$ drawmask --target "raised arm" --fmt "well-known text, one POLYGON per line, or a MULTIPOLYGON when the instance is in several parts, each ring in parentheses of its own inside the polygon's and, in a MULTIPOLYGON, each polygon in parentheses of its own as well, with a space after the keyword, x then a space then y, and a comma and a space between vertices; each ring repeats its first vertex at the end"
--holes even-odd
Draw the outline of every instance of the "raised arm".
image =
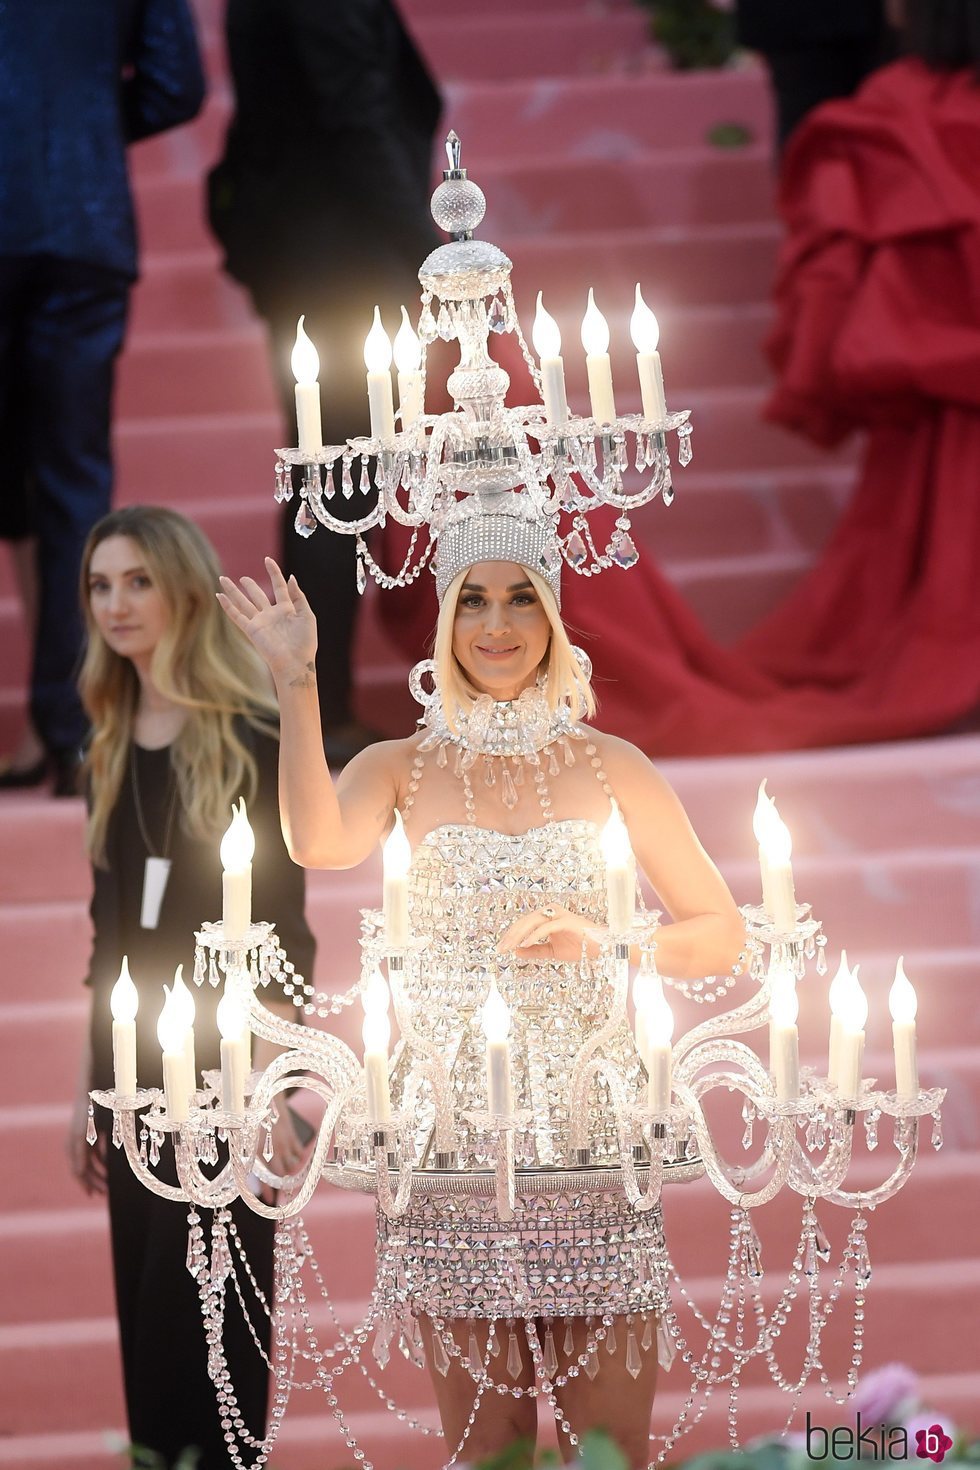
POLYGON ((245 634, 269 667, 276 688, 280 710, 279 796, 283 834, 291 858, 305 867, 348 868, 364 860, 388 827, 397 794, 390 744, 369 747, 346 767, 335 789, 324 754, 315 676, 316 620, 294 577, 287 581, 275 561, 265 558, 272 587, 272 600, 253 578, 242 578, 240 584, 222 576, 218 601, 233 623, 245 634))

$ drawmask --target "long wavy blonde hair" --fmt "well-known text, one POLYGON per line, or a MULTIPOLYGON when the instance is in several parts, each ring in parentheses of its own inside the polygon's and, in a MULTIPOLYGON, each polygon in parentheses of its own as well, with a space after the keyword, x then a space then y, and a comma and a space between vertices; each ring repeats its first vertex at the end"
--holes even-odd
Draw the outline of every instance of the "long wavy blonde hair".
POLYGON ((214 598, 221 567, 213 547, 197 526, 173 510, 149 506, 129 506, 107 515, 91 531, 82 558, 80 594, 87 626, 87 647, 79 679, 80 694, 93 728, 86 761, 92 795, 86 842, 94 862, 105 864, 108 824, 124 781, 139 693, 139 679, 132 661, 109 648, 92 618, 89 589, 91 560, 96 548, 110 537, 127 537, 138 546, 146 571, 163 596, 171 617, 152 657, 151 676, 157 691, 189 714, 171 750, 184 829, 192 837, 212 840, 227 827, 231 802, 241 794, 253 799, 257 780, 256 763, 242 735, 241 721, 258 730, 277 733, 277 710, 264 664, 242 635, 228 621, 214 598))
MULTIPOLYGON (((594 716, 597 706, 595 694, 574 652, 551 587, 535 570, 522 567, 542 605, 551 627, 548 650, 538 672, 547 675, 546 696, 550 708, 554 711, 562 702, 567 703, 575 721, 594 716)), ((446 720, 450 730, 456 732, 458 714, 466 715, 480 696, 453 652, 454 623, 459 596, 470 568, 460 572, 447 589, 440 608, 436 629, 433 657, 446 720)))

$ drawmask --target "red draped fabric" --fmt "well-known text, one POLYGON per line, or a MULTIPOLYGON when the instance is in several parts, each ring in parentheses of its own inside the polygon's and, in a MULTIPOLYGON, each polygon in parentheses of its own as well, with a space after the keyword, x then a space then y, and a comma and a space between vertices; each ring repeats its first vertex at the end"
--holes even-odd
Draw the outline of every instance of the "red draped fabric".
MULTIPOLYGON (((563 613, 570 627, 593 630, 580 640, 594 658, 601 724, 657 755, 767 750, 908 737, 945 729, 980 704, 980 88, 966 74, 939 76, 915 61, 901 61, 875 74, 854 98, 820 107, 796 133, 785 156, 780 203, 787 232, 775 286, 776 321, 768 345, 777 380, 766 415, 828 447, 858 427, 866 431, 866 449, 852 498, 818 563, 781 604, 732 650, 717 645, 647 553, 629 574, 564 578, 563 613)), ((406 651, 415 654, 434 625, 435 601, 427 585, 414 606, 396 597, 392 630, 406 651)))

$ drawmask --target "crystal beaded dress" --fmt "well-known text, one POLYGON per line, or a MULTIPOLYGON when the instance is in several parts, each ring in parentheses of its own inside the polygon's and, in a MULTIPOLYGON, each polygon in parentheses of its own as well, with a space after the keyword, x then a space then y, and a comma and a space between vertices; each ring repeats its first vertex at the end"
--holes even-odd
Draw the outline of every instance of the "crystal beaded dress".
POLYGON ((613 993, 606 975, 592 961, 527 960, 497 953, 498 938, 520 915, 556 904, 604 924, 606 911, 605 867, 596 824, 588 820, 552 820, 516 836, 469 823, 438 826, 415 846, 409 878, 411 925, 425 956, 406 985, 415 1031, 412 1061, 404 1039, 393 1060, 392 1103, 419 1118, 413 1146, 418 1166, 432 1169, 439 1142, 431 1090, 416 1061, 419 1046, 442 1060, 448 1073, 455 1169, 472 1173, 492 1170, 492 1147, 478 1120, 486 1105, 486 1042, 481 1017, 491 973, 511 1012, 510 1048, 515 1114, 525 1119, 515 1136, 515 1165, 534 1186, 518 1192, 512 1221, 498 1219, 489 1172, 487 1194, 427 1191, 396 1221, 379 1212, 380 1282, 391 1312, 403 1304, 435 1318, 549 1318, 647 1313, 663 1304, 660 1213, 635 1214, 614 1177, 603 1189, 603 1170, 618 1168, 619 1154, 611 1103, 601 1081, 590 1088, 587 1136, 591 1147, 590 1167, 568 1173, 573 1155, 568 1084, 575 1057, 588 1038, 605 1033, 603 1052, 615 1060, 629 1082, 638 1083, 642 1068, 626 1021, 608 1025, 613 993), (548 1174, 561 1172, 563 1183, 555 1189, 548 1174))

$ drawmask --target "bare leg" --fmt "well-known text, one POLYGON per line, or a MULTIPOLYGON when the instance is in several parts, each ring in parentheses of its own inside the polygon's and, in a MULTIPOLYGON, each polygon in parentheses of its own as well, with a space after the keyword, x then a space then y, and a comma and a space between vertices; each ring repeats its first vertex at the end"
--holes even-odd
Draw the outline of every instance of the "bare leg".
MULTIPOLYGON (((593 1429, 605 1429, 625 1454, 631 1470, 645 1470, 650 1460, 649 1433, 658 1372, 656 1344, 646 1351, 641 1350, 641 1370, 635 1379, 626 1368, 628 1326, 626 1317, 615 1317, 616 1351, 609 1355, 605 1340, 597 1346, 598 1371, 591 1380, 583 1370, 555 1395, 574 1432, 580 1438, 593 1429)), ((564 1352, 564 1326, 554 1332, 560 1374, 565 1372, 569 1362, 585 1351, 589 1336, 584 1319, 576 1318, 571 1320, 575 1352, 570 1356, 564 1352)), ((574 1458, 575 1452, 564 1436, 559 1435, 562 1455, 566 1462, 574 1458)), ((633 1324, 638 1344, 643 1332, 644 1320, 637 1316, 633 1324)))
MULTIPOLYGON (((534 1444, 537 1424, 536 1399, 526 1396, 519 1399, 489 1391, 483 1398, 460 1454, 462 1461, 476 1462, 500 1453, 521 1438, 534 1444)), ((452 1355, 448 1372, 444 1377, 433 1366, 432 1341, 435 1329, 429 1318, 422 1316, 420 1320, 430 1376, 436 1397, 448 1454, 456 1450, 470 1421, 477 1390, 470 1375, 452 1355)), ((497 1324, 496 1335, 500 1350, 498 1357, 490 1359, 490 1374, 496 1381, 526 1388, 534 1385, 534 1370, 523 1326, 519 1321, 515 1329, 523 1370, 515 1381, 506 1370, 509 1332, 506 1324, 497 1324)), ((455 1320, 445 1323, 464 1356, 468 1357, 471 1326, 484 1363, 487 1359, 488 1324, 484 1321, 455 1320)))

